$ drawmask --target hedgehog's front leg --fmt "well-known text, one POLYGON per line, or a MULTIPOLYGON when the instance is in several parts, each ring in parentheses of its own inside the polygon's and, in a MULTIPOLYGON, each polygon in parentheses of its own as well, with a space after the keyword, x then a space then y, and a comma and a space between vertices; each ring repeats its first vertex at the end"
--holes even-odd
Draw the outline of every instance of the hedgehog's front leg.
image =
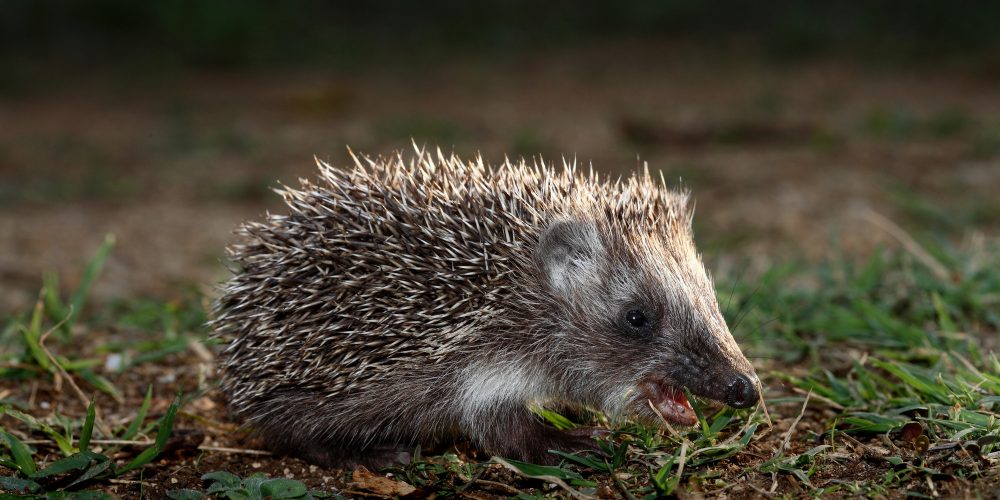
POLYGON ((545 425, 540 418, 524 406, 505 405, 488 416, 483 414, 477 415, 475 421, 465 421, 465 431, 479 448, 493 455, 539 464, 555 464, 560 460, 559 456, 548 451, 553 450, 575 453, 599 452, 599 448, 589 432, 563 432, 545 425))

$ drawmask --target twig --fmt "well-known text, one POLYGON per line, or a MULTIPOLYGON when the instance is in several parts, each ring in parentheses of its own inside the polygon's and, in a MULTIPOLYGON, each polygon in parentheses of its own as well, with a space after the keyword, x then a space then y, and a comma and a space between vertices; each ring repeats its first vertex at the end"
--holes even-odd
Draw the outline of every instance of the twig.
POLYGON ((762 408, 769 427, 773 427, 773 423, 770 417, 763 395, 764 389, 759 377, 757 377, 757 384, 759 399, 759 406, 762 408))
POLYGON ((792 387, 792 391, 801 394, 806 394, 810 397, 814 398, 826 404, 836 410, 841 411, 845 409, 845 407, 834 401, 821 395, 815 394, 811 391, 806 391, 802 389, 796 387, 792 387))
POLYGON ((211 351, 204 346, 201 342, 195 339, 191 339, 188 343, 188 347, 202 362, 207 363, 212 362, 215 358, 211 351))
POLYGON ((863 454, 864 450, 864 445, 859 441, 852 437, 848 434, 842 432, 836 435, 849 446, 852 452, 859 454, 863 454))
MULTIPOLYGON (((103 445, 115 445, 138 446, 152 446, 156 442, 149 440, 128 440, 106 439, 92 439, 89 443, 103 445)), ((38 439, 36 440, 22 440, 26 444, 49 444, 54 443, 50 440, 46 440, 38 439)))
POLYGON ((39 384, 37 380, 32 380, 30 385, 30 389, 27 404, 28 408, 34 408, 36 400, 37 392, 39 384))
MULTIPOLYGON (((729 437, 722 441, 715 446, 723 446, 728 445, 733 442, 741 438, 744 433, 748 430, 750 426, 754 423, 752 418, 748 418, 746 422, 743 426, 738 432, 732 433, 729 437)), ((703 448, 696 451, 692 454, 691 459, 700 452, 708 448, 703 448)))
POLYGON ((391 499, 395 497, 375 493, 371 492, 362 491, 347 489, 341 489, 340 492, 348 495, 348 498, 357 498, 370 497, 386 499, 391 499))
POLYGON ((140 485, 149 488, 153 486, 153 484, 145 481, 137 480, 115 479, 109 479, 109 482, 116 484, 135 485, 140 485))
POLYGON ((935 486, 933 482, 932 478, 930 474, 926 476, 926 480, 933 497, 939 497, 940 495, 935 486))
POLYGON ((564 481, 558 477, 550 475, 530 475, 525 473, 513 465, 499 457, 493 457, 493 461, 501 465, 511 471, 519 475, 527 477, 541 480, 556 484, 574 498, 582 500, 587 500, 594 497, 585 494, 571 487, 564 481))
POLYGON ((239 425, 223 423, 224 422, 219 422, 191 412, 180 410, 178 414, 209 427, 222 430, 228 432, 236 432, 241 429, 239 425))
MULTIPOLYGON (((39 347, 46 355, 62 376, 64 376, 77 395, 85 407, 89 407, 91 401, 75 382, 73 378, 62 366, 51 352, 45 345, 48 336, 63 325, 73 314, 73 306, 70 304, 68 313, 64 318, 51 328, 41 335, 38 341, 39 347)), ((103 420, 98 409, 95 404, 95 426, 100 430, 103 435, 108 436, 113 435, 111 430, 103 420)))
POLYGON ((655 406, 651 400, 647 399, 647 403, 654 412, 661 420, 665 427, 671 435, 682 442, 683 444, 687 444, 691 443, 693 445, 687 438, 681 435, 674 429, 666 419, 655 406))
POLYGON ((264 450, 246 449, 222 447, 204 445, 200 445, 197 449, 205 451, 251 455, 269 456, 273 453, 264 450))
MULTIPOLYGON (((681 441, 683 445, 694 447, 694 443, 679 434, 659 412, 651 400, 646 400, 649 405, 660 418, 670 434, 677 439, 681 441)), ((734 433, 724 440, 715 446, 725 446, 739 439, 753 423, 753 419, 748 419, 743 426, 738 432, 734 433)), ((696 450, 687 458, 692 459, 700 453, 710 448, 701 448, 696 450)))
POLYGON ((512 486, 499 482, 482 479, 474 479, 473 483, 485 486, 488 486, 497 489, 502 490, 509 494, 516 495, 525 495, 522 491, 512 486))
POLYGON ((899 226, 884 216, 869 208, 865 208, 860 213, 861 217, 867 220, 885 231, 895 238, 901 245, 919 261, 932 271, 932 272, 939 280, 946 281, 951 281, 951 275, 945 266, 926 250, 921 245, 899 226))
POLYGON ((152 446, 156 441, 150 440, 141 440, 143 441, 135 440, 107 439, 92 439, 90 442, 95 444, 112 445, 146 446, 152 446))
MULTIPOLYGON (((734 482, 725 483, 725 485, 713 490, 708 490, 704 492, 706 497, 717 498, 721 496, 721 493, 731 489, 738 486, 744 486, 743 482, 734 482)), ((741 473, 734 478, 737 480, 741 478, 746 474, 745 473, 741 473)))
POLYGON ((970 371, 980 378, 979 382, 971 387, 975 390, 979 390, 984 383, 988 381, 988 378, 967 359, 963 356, 957 353, 950 353, 952 357, 958 360, 962 364, 970 371))
POLYGON ((803 416, 811 396, 813 395, 811 390, 806 396, 799 414, 785 433, 783 437, 782 443, 778 450, 776 450, 775 457, 786 450, 790 447, 790 440, 793 432, 803 416))
POLYGON ((746 485, 747 486, 755 491, 760 494, 764 496, 769 498, 774 496, 774 492, 765 490, 755 485, 751 482, 747 482, 746 485))
POLYGON ((680 459, 679 461, 677 474, 678 484, 680 484, 682 477, 686 460, 686 454, 688 447, 686 440, 681 446, 680 459))
POLYGON ((611 475, 615 483, 624 495, 628 500, 637 500, 635 496, 630 492, 626 486, 618 476, 616 473, 612 473, 611 475))

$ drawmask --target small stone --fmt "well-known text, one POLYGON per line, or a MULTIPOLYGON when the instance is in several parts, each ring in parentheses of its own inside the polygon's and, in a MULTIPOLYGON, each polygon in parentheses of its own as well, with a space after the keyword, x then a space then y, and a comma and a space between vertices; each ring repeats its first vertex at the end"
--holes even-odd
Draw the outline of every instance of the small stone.
POLYGON ((119 353, 113 353, 108 355, 105 361, 104 368, 105 372, 117 372, 122 370, 124 366, 124 356, 119 353))

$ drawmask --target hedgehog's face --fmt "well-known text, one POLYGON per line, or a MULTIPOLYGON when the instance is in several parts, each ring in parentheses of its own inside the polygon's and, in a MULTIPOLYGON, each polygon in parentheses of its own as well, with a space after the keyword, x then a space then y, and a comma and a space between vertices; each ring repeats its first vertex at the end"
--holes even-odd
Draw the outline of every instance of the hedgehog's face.
POLYGON ((579 373, 578 387, 567 388, 582 400, 613 414, 628 414, 646 421, 658 421, 657 413, 672 424, 693 425, 697 420, 683 390, 740 408, 753 405, 759 398, 759 383, 753 369, 733 339, 718 308, 713 287, 697 255, 688 228, 668 234, 618 234, 587 221, 560 221, 552 223, 541 235, 536 259, 556 303, 560 322, 559 341, 572 371, 579 373))

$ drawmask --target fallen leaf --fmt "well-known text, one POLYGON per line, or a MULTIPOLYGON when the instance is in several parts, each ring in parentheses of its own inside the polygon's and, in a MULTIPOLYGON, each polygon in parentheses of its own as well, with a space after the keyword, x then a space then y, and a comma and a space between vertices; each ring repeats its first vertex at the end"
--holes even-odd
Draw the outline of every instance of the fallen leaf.
POLYGON ((348 484, 353 488, 370 492, 376 494, 392 497, 408 495, 416 491, 415 487, 407 483, 382 476, 371 472, 364 467, 358 467, 353 471, 351 483, 348 484))
POLYGON ((1000 441, 1000 437, 992 435, 986 435, 988 436, 983 436, 978 439, 977 443, 980 447, 984 447, 988 445, 996 443, 1000 441))
POLYGON ((923 427, 920 423, 916 422, 909 422, 902 427, 901 432, 901 439, 908 442, 912 442, 916 439, 923 434, 923 427))
POLYGON ((964 450, 965 450, 972 456, 980 456, 981 453, 981 449, 979 445, 976 441, 970 441, 972 440, 964 442, 962 446, 964 450))

